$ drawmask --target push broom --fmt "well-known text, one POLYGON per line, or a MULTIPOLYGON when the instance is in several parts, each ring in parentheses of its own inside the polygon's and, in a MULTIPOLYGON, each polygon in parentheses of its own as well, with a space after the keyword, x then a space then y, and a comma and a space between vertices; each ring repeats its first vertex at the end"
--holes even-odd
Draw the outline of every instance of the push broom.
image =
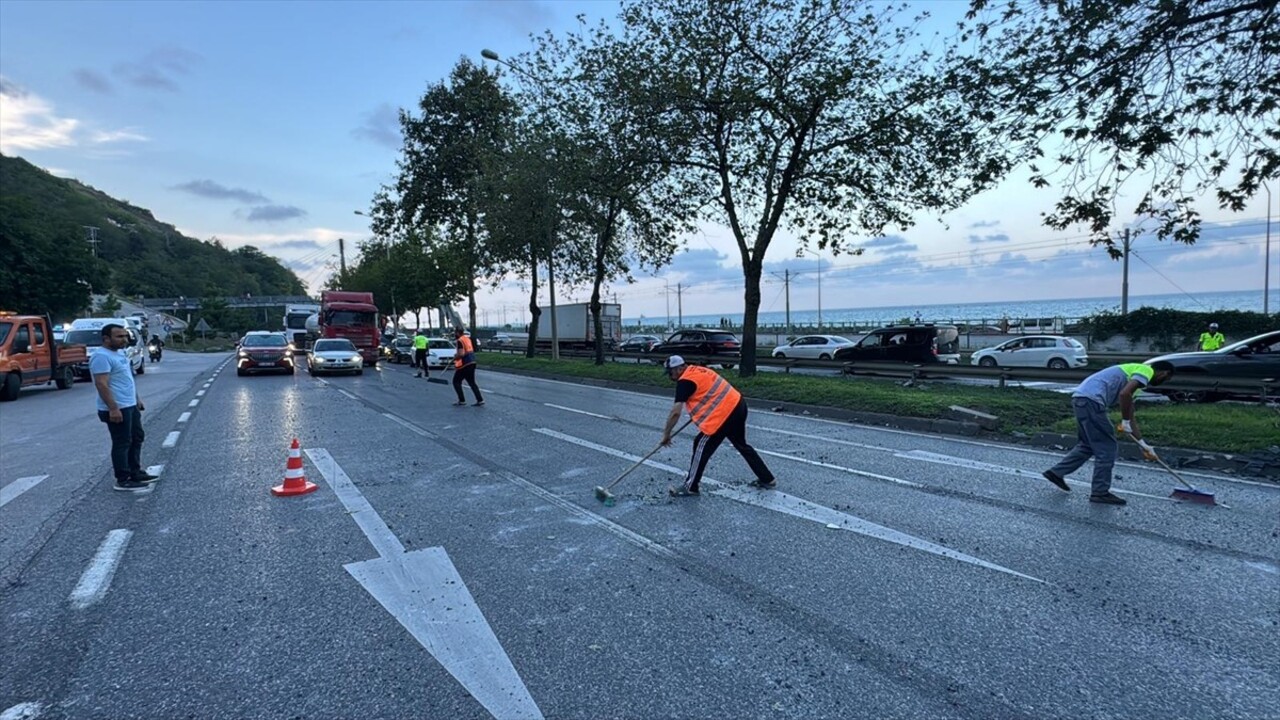
MULTIPOLYGON (((656 447, 607 485, 594 487, 594 494, 606 507, 613 507, 617 498, 609 491, 628 475, 643 464, 663 447, 660 442, 656 447)), ((672 435, 672 439, 676 436, 692 422, 691 419, 685 421, 672 435)))
MULTIPOLYGON (((1185 488, 1174 488, 1170 496, 1173 499, 1208 505, 1218 505, 1213 493, 1196 487, 1185 480, 1180 474, 1175 471, 1159 456, 1152 452, 1151 454, 1159 465, 1180 482, 1185 488)), ((1128 434, 1129 438, 1145 448, 1149 448, 1142 441, 1138 441, 1132 434, 1128 434)))

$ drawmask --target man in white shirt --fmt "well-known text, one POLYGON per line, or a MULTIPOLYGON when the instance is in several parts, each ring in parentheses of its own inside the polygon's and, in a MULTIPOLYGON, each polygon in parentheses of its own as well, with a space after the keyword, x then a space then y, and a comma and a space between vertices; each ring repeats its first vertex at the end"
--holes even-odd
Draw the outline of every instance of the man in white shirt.
POLYGON ((101 329, 102 346, 94 352, 89 362, 89 368, 98 394, 97 405, 99 419, 107 425, 112 442, 111 458, 116 481, 113 489, 124 492, 136 492, 144 489, 158 478, 142 470, 140 455, 145 436, 140 413, 144 410, 144 405, 137 393, 130 360, 123 350, 129 343, 128 331, 119 324, 108 324, 101 329))

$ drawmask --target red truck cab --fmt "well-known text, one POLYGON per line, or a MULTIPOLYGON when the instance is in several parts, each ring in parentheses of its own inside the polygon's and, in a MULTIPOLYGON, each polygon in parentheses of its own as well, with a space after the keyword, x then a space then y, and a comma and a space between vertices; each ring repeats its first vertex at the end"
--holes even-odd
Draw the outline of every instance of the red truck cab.
POLYGON ((22 387, 53 383, 59 389, 69 389, 75 381, 74 369, 77 364, 86 362, 87 354, 84 345, 58 345, 52 332, 53 324, 47 316, 22 315, 0 310, 0 401, 11 401, 17 398, 22 387))
POLYGON ((360 353, 365 365, 375 365, 379 357, 380 331, 378 320, 378 312, 372 293, 335 290, 326 290, 321 292, 321 308, 318 315, 319 335, 324 338, 344 338, 350 340, 360 353))

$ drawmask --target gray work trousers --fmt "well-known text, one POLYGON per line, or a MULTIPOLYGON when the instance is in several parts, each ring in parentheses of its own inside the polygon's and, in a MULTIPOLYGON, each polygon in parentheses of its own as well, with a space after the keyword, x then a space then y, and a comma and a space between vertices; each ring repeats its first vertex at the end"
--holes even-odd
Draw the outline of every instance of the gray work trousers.
POLYGON ((1114 429, 1104 407, 1095 401, 1076 396, 1072 402, 1078 430, 1078 442, 1058 464, 1050 470, 1063 478, 1077 470, 1091 457, 1094 461, 1091 492, 1095 495, 1102 495, 1110 492, 1113 468, 1117 457, 1118 445, 1114 429))

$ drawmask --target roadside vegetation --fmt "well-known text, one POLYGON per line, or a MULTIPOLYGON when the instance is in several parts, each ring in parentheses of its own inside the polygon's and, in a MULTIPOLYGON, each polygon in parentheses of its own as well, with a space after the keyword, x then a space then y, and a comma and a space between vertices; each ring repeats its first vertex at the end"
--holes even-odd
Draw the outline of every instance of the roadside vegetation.
MULTIPOLYGON (((1002 433, 1019 432, 1030 435, 1041 431, 1075 435, 1069 395, 1038 390, 954 385, 929 381, 907 388, 898 381, 860 378, 832 378, 764 373, 748 378, 733 378, 734 385, 751 399, 797 403, 916 418, 943 418, 950 406, 958 405, 998 416, 1002 433)), ((1137 415, 1147 439, 1155 446, 1235 453, 1268 449, 1280 439, 1280 411, 1274 408, 1237 404, 1186 405, 1143 403, 1137 415)), ((597 366, 589 359, 528 358, 511 354, 484 353, 481 366, 526 370, 572 378, 589 378, 672 389, 671 383, 657 365, 609 363, 597 366)), ((1112 413, 1119 423, 1119 412, 1112 413)))

